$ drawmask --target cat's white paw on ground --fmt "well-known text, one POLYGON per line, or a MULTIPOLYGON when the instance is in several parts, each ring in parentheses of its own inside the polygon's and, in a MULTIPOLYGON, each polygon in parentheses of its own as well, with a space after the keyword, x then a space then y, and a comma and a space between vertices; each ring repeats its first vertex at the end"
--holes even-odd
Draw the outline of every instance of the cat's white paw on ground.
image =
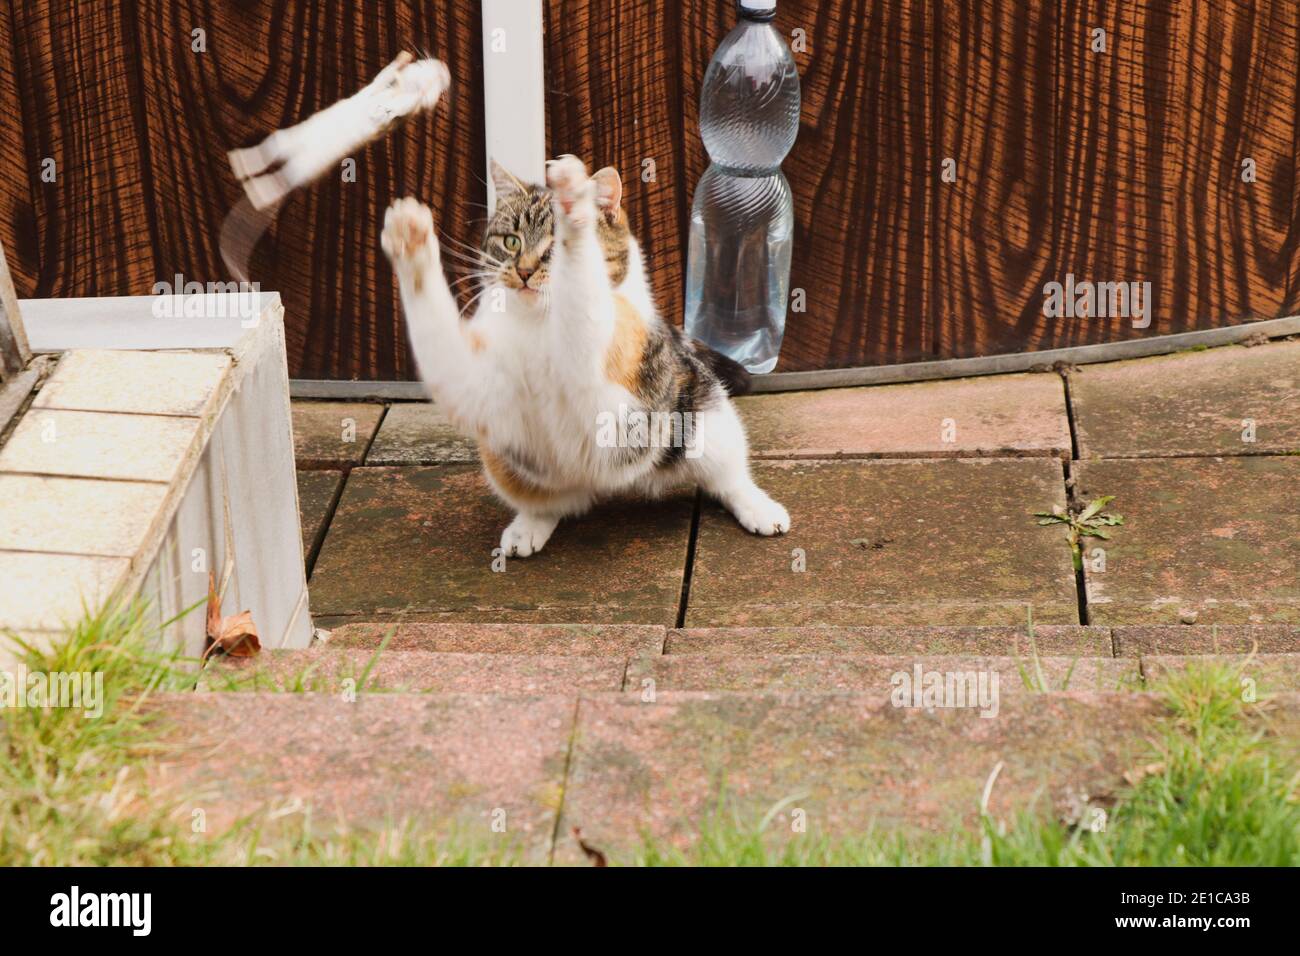
POLYGON ((739 523, 749 532, 765 536, 781 535, 789 531, 791 526, 790 516, 783 506, 763 493, 761 497, 754 496, 742 502, 735 503, 733 513, 739 523))
POLYGON ((556 217, 561 221, 567 221, 575 226, 582 226, 594 220, 596 213, 596 184, 588 177, 585 165, 575 156, 565 155, 547 162, 546 176, 548 187, 552 190, 559 215, 556 217))
POLYGON ((381 235, 381 247, 395 267, 416 271, 434 263, 437 253, 437 242, 431 209, 419 201, 409 197, 395 200, 386 211, 383 231, 381 235))
POLYGON ((507 528, 503 531, 500 544, 503 554, 508 557, 528 557, 542 549, 557 525, 557 521, 519 513, 507 528))

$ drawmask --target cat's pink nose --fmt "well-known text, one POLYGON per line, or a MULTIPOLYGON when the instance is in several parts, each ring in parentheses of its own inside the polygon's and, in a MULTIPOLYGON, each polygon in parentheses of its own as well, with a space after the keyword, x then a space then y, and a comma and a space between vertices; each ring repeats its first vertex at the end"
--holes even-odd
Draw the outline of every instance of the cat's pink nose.
POLYGON ((520 266, 516 266, 516 271, 522 282, 527 283, 532 274, 536 273, 536 269, 528 269, 520 266))

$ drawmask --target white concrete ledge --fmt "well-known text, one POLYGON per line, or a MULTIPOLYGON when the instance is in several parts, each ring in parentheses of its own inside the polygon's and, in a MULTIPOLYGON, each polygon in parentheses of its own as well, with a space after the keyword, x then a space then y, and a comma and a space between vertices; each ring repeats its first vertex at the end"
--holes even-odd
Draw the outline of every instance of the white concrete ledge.
POLYGON ((21 306, 34 351, 60 354, 56 368, 0 450, 0 628, 39 638, 52 636, 109 598, 144 596, 170 644, 193 656, 202 652, 208 573, 215 574, 225 615, 250 609, 265 647, 306 647, 311 635, 300 535, 281 303, 277 294, 175 298, 161 309, 158 297, 24 301, 21 306))

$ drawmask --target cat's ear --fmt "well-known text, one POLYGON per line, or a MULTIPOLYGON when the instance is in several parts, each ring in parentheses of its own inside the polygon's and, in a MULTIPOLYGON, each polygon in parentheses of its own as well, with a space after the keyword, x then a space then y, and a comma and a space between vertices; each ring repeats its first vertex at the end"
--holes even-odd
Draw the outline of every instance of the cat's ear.
POLYGON ((605 167, 592 174, 592 179, 596 185, 596 202, 608 219, 614 219, 620 208, 622 189, 621 179, 616 169, 612 167, 605 167))
POLYGON ((526 188, 525 184, 511 173, 503 166, 493 158, 490 162, 490 169, 495 189, 495 195, 498 200, 516 192, 523 192, 526 188))

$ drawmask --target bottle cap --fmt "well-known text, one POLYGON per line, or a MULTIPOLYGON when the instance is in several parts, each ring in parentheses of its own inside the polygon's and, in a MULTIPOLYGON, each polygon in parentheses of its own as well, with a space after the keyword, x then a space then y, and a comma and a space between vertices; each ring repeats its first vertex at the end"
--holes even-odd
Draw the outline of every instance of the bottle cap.
POLYGON ((753 21, 764 22, 772 20, 775 16, 776 10, 776 0, 737 0, 738 13, 744 18, 753 21))

